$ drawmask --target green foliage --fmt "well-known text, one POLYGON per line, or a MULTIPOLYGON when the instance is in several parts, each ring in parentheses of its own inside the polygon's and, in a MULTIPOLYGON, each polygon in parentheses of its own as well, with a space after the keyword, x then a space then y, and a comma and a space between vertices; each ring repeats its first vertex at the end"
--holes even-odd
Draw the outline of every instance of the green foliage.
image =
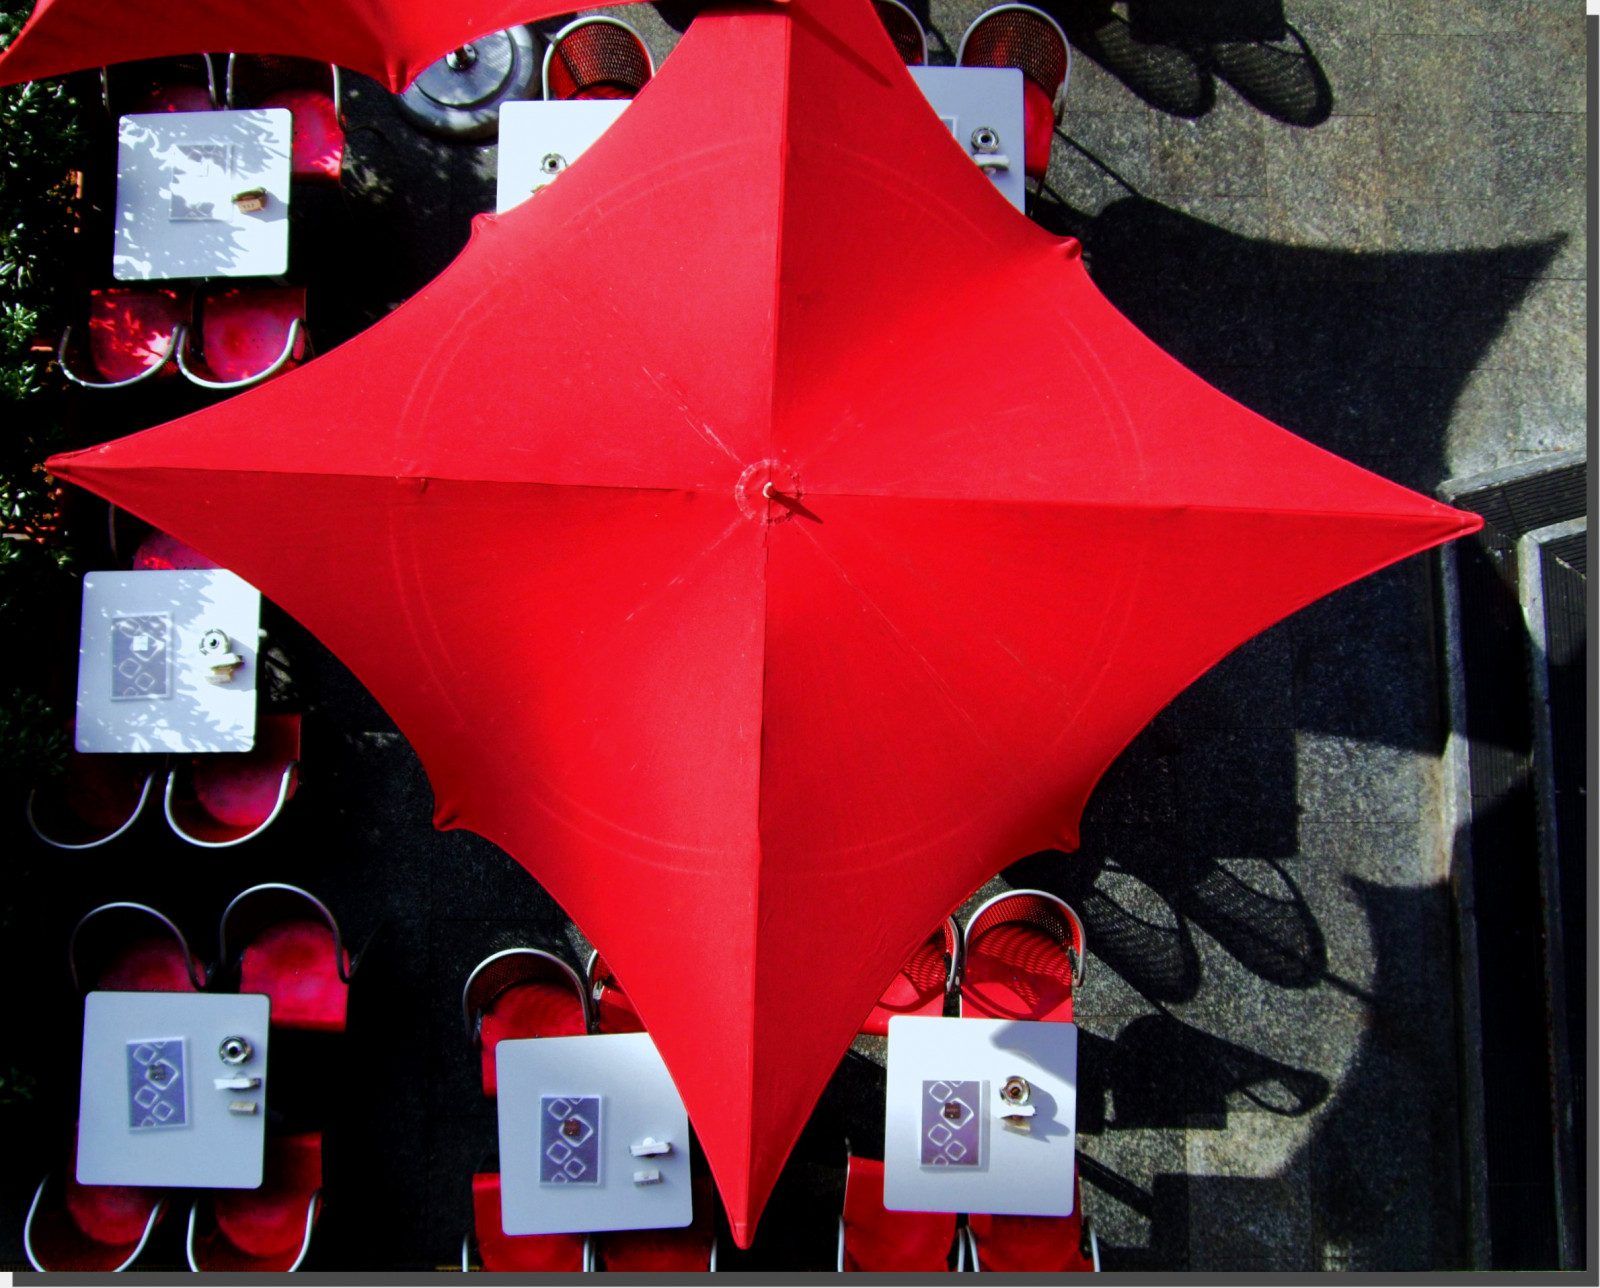
MULTIPOLYGON (((0 621, 8 622, 10 639, 0 649, 0 667, 13 683, 45 672, 26 651, 47 634, 24 629, 58 598, 74 561, 60 521, 58 486, 39 468, 42 460, 65 445, 65 392, 62 381, 50 373, 50 346, 45 337, 60 334, 76 251, 77 187, 70 170, 80 152, 81 131, 77 105, 62 81, 0 87, 0 621)), ((64 751, 61 714, 52 713, 41 694, 17 688, 0 694, 0 769, 16 769, 25 764, 31 775, 59 760, 64 751)), ((0 45, 9 44, 31 9, 30 0, 0 0, 0 45)))

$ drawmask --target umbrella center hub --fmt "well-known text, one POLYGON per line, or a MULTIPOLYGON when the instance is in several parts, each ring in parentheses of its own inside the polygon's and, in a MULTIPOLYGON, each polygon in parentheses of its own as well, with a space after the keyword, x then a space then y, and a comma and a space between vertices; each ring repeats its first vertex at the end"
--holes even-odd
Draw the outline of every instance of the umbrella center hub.
POLYGON ((744 469, 735 487, 735 498, 741 511, 747 518, 767 524, 785 521, 795 517, 803 493, 798 475, 794 469, 777 460, 768 459, 753 463, 744 469))

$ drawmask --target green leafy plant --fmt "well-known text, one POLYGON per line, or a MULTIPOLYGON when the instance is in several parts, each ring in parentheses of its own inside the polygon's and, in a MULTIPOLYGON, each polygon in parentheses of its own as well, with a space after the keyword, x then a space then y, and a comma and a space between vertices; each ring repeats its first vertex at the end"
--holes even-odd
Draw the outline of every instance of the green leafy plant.
MULTIPOLYGON (((47 633, 18 629, 58 598, 75 560, 61 519, 61 487, 42 470, 41 461, 65 445, 66 394, 62 381, 50 373, 51 345, 45 337, 59 333, 76 250, 78 180, 72 169, 82 138, 78 106, 63 80, 0 87, 0 618, 11 625, 0 648, 0 666, 11 679, 43 676, 46 671, 29 653, 47 633)), ((34 773, 59 763, 64 750, 61 716, 52 712, 44 694, 24 687, 0 692, 0 766, 10 769, 24 764, 34 773)), ((28 0, 0 0, 0 47, 10 43, 32 7, 28 0)))

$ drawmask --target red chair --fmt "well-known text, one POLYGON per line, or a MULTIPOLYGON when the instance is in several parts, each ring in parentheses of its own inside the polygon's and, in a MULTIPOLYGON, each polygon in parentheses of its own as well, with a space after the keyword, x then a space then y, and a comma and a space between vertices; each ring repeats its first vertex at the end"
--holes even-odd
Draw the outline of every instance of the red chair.
POLYGON ((1081 981, 1084 968, 1084 933, 1078 915, 1059 897, 1039 890, 1011 890, 989 899, 974 912, 965 931, 960 1006, 962 1016, 1019 1020, 1071 1022, 1074 989, 1081 981))
POLYGON ((495 1048, 502 1039, 582 1035, 590 1031, 590 1014, 584 982, 569 964, 552 954, 530 947, 515 947, 492 954, 473 969, 463 990, 463 1012, 468 1039, 481 1050, 482 1085, 485 1096, 497 1095, 495 1048))
POLYGON ((587 966, 591 1008, 597 1032, 607 1034, 646 1032, 645 1027, 620 984, 598 953, 592 951, 587 966))
POLYGON ((913 953, 902 966, 861 1027, 860 1033, 887 1037, 889 1020, 897 1015, 942 1016, 947 993, 958 987, 961 974, 961 932, 953 918, 947 918, 913 953))
POLYGON ((255 1190, 218 1190, 209 1199, 212 1221, 202 1233, 200 1217, 201 1200, 191 1206, 186 1243, 189 1266, 194 1272, 222 1272, 261 1271, 281 1273, 298 1270, 309 1249, 314 1227, 320 1213, 322 1181, 321 1133, 267 1137, 263 1185, 255 1190))
POLYGON ((590 99, 632 99, 654 75, 654 65, 649 51, 639 34, 624 21, 601 14, 578 18, 559 29, 546 48, 543 64, 544 97, 548 100, 590 99))
POLYGON ((168 773, 163 806, 169 826, 181 838, 199 847, 218 848, 238 845, 259 834, 277 818, 298 788, 301 716, 264 713, 258 716, 255 745, 251 752, 199 754, 168 773))
POLYGON ((179 570, 216 569, 221 566, 163 531, 152 530, 141 542, 132 559, 132 569, 137 570, 179 570))
POLYGON ((236 94, 245 103, 264 109, 284 108, 292 112, 291 180, 337 184, 340 179, 344 146, 341 75, 338 66, 305 59, 265 55, 228 54, 225 99, 230 108, 235 106, 236 94))
POLYGON ((622 1273, 707 1272, 716 1270, 716 1238, 714 1225, 715 1191, 710 1175, 694 1175, 691 1180, 694 1218, 688 1227, 626 1231, 609 1231, 593 1236, 593 1269, 622 1273))
POLYGON ((112 88, 113 68, 100 68, 102 103, 113 124, 123 114, 166 112, 194 112, 216 110, 222 104, 215 78, 215 68, 208 53, 188 57, 161 59, 117 65, 115 69, 117 88, 114 96, 112 88))
POLYGON ((37 1187, 24 1222, 24 1249, 29 1262, 39 1272, 97 1273, 123 1271, 136 1259, 168 1209, 165 1191, 146 1187, 83 1185, 77 1182, 77 1131, 75 1126, 66 1172, 47 1175, 37 1187))
MULTIPOLYGON (((964 971, 961 989, 961 1015, 1016 1020, 1071 1022, 1075 995, 1085 969, 1085 937, 1080 919, 1065 901, 1045 891, 1021 889, 1005 892, 988 900, 974 912, 966 928, 964 971)), ((1056 1272, 1098 1270, 1098 1245, 1082 1214, 1078 1178, 1075 1170, 1073 1215, 1054 1217, 969 1214, 967 1237, 974 1268, 1001 1271, 1056 1272)))
POLYGON ((218 929, 222 967, 236 978, 239 993, 264 993, 271 998, 271 1025, 275 1028, 341 1033, 346 1027, 348 986, 361 954, 351 955, 344 945, 336 919, 326 905, 302 888, 282 883, 264 883, 241 892, 226 906, 218 929))
MULTIPOLYGON (((949 1255, 956 1238, 956 1216, 952 1213, 900 1212, 884 1208, 884 1162, 848 1155, 844 1208, 839 1220, 838 1257, 837 1268, 841 1271, 940 1273, 949 1271, 949 1255)), ((964 1250, 958 1246, 958 1258, 964 1250)))
POLYGON ((182 932, 168 917, 145 904, 118 902, 98 906, 78 921, 69 940, 69 969, 75 989, 81 994, 91 991, 198 991, 205 988, 209 978, 205 967, 192 953, 182 932))
POLYGON ((913 11, 899 0, 873 0, 874 6, 897 51, 907 66, 921 66, 927 64, 927 36, 921 22, 913 11))
POLYGON ((75 355, 72 344, 73 326, 65 327, 56 354, 63 374, 74 383, 87 388, 123 388, 176 373, 176 357, 185 340, 192 313, 192 298, 188 292, 169 288, 117 287, 91 290, 87 317, 89 373, 77 369, 82 355, 75 355))
POLYGON ((1047 1217, 968 1215, 966 1233, 970 1263, 973 1270, 1013 1273, 1097 1272, 1101 1269, 1097 1237, 1090 1221, 1081 1215, 1081 1195, 1076 1174, 1074 1178, 1074 1214, 1066 1218, 1047 1217))
POLYGON ((1059 120, 1071 69, 1070 45, 1058 23, 1046 13, 1028 4, 1006 3, 987 10, 970 25, 961 40, 957 60, 960 66, 1019 68, 1024 74, 1025 166, 1029 178, 1041 179, 1048 169, 1054 125, 1059 120))
POLYGON ((230 287, 209 292, 199 305, 201 356, 192 352, 194 332, 189 330, 175 352, 179 368, 188 379, 204 388, 226 391, 246 389, 293 368, 312 353, 306 328, 306 290, 302 287, 230 287))
MULTIPOLYGON (((556 1273, 576 1273, 591 1270, 592 1262, 588 1237, 581 1234, 559 1234, 514 1236, 503 1233, 500 1180, 499 1173, 480 1173, 473 1176, 474 1233, 482 1269, 492 1272, 556 1273)), ((469 1248, 464 1239, 462 1269, 468 1269, 469 1248)))
POLYGON ((61 776, 44 786, 31 789, 26 805, 26 818, 36 837, 55 848, 74 850, 99 847, 121 836, 133 825, 147 801, 158 763, 153 757, 112 754, 81 753, 69 749, 61 776))

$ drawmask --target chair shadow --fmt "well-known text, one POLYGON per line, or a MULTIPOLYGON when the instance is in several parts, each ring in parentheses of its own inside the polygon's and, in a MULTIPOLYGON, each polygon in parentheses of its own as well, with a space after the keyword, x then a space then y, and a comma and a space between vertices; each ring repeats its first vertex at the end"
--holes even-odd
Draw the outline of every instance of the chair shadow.
POLYGON ((1110 0, 1049 0, 1044 6, 1060 21, 1072 44, 1151 106, 1175 116, 1196 119, 1214 107, 1217 79, 1225 82, 1257 110, 1287 124, 1313 128, 1329 118, 1334 104, 1333 89, 1307 41, 1285 18, 1280 0, 1129 0, 1127 18, 1116 12, 1110 0))

